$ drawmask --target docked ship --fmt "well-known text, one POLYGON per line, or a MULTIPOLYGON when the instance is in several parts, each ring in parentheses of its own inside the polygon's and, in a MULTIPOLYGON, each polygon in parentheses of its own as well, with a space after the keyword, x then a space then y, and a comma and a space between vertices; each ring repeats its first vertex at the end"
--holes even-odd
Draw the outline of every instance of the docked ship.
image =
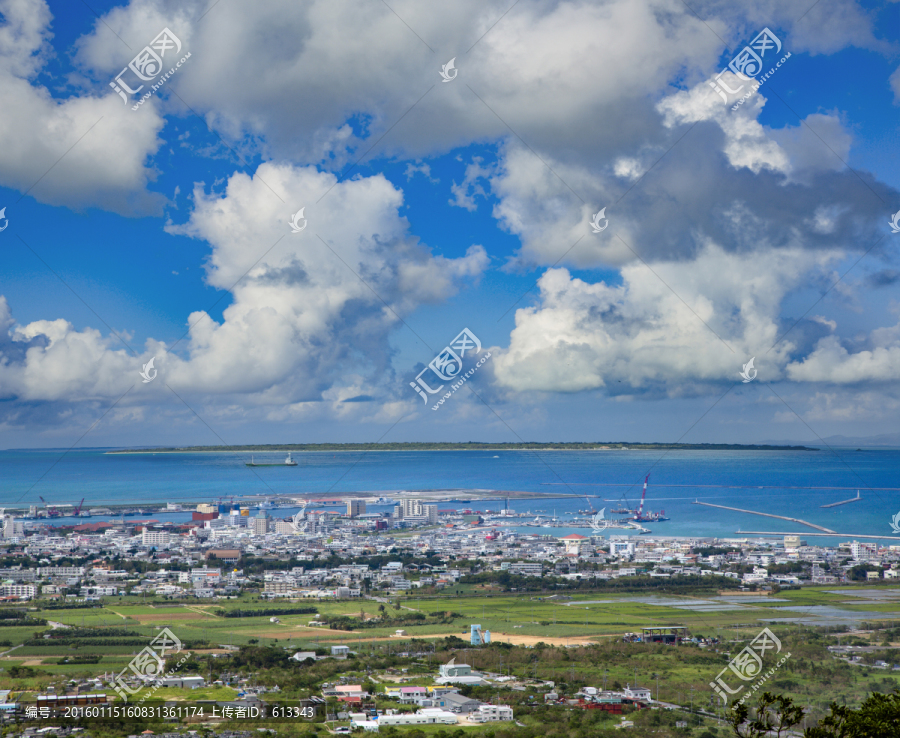
POLYGON ((256 463, 253 456, 251 454, 251 462, 246 462, 245 465, 251 467, 271 467, 294 466, 298 466, 297 462, 292 460, 291 452, 289 452, 284 462, 278 463, 256 463))

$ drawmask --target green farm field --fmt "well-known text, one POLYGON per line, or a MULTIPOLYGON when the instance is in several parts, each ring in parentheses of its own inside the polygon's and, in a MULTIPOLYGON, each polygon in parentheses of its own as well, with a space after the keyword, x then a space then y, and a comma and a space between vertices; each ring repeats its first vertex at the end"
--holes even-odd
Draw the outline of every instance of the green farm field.
MULTIPOLYGON (((806 625, 853 627, 866 621, 889 622, 900 621, 900 588, 864 587, 828 587, 781 591, 771 596, 723 597, 713 594, 683 595, 659 587, 645 594, 580 593, 574 599, 537 594, 406 596, 396 599, 403 609, 387 604, 385 615, 393 618, 412 611, 428 615, 454 612, 460 615, 451 623, 402 626, 410 637, 432 638, 450 635, 462 636, 471 623, 479 623, 497 636, 530 645, 539 639, 564 644, 566 639, 607 638, 653 626, 685 625, 695 634, 714 635, 722 631, 732 634, 763 627, 769 619, 804 620, 806 625), (874 591, 878 597, 865 596, 874 591)), ((336 616, 379 618, 379 604, 370 600, 338 601, 259 602, 244 598, 240 600, 162 607, 113 601, 98 609, 40 611, 34 615, 77 627, 106 627, 113 635, 117 626, 151 636, 161 627, 170 627, 183 641, 206 641, 213 645, 245 645, 255 638, 258 642, 331 643, 383 640, 393 635, 396 627, 372 627, 349 632, 308 626, 316 617, 310 614, 281 615, 278 623, 270 623, 270 616, 225 618, 216 613, 222 610, 316 606, 324 623, 336 616)), ((36 628, 3 628, 0 635, 16 645, 35 632, 36 628)))

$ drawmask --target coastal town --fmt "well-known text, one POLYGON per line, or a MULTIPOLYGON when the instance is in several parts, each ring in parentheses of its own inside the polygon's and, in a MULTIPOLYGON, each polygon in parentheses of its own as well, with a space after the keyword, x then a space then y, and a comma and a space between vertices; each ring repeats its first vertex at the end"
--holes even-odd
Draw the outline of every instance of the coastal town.
POLYGON ((191 522, 182 524, 122 519, 67 527, 35 526, 26 533, 23 523, 8 514, 0 518, 6 561, 37 559, 45 566, 12 565, 0 569, 0 595, 7 600, 56 599, 81 601, 126 594, 150 594, 172 598, 188 596, 200 598, 234 597, 243 592, 257 592, 265 598, 357 598, 377 592, 388 594, 452 587, 461 577, 490 572, 573 585, 640 576, 662 579, 677 577, 715 577, 736 588, 780 587, 900 578, 900 546, 847 540, 832 547, 809 544, 798 535, 780 538, 718 538, 604 535, 534 533, 505 529, 503 511, 486 522, 480 513, 445 511, 416 499, 406 499, 389 513, 367 514, 365 500, 347 497, 342 510, 305 511, 282 520, 263 507, 250 516, 248 509, 199 504, 191 522), (416 556, 426 552, 430 562, 409 566, 393 560, 376 569, 365 564, 337 564, 334 560, 387 556, 400 550, 416 556), (141 571, 118 569, 111 563, 121 558, 146 564, 141 571), (257 557, 263 565, 252 572, 236 567, 244 557, 257 557), (266 570, 264 561, 298 561, 294 568, 266 570), (60 559, 85 559, 83 566, 60 566, 53 563, 60 559), (454 564, 465 560, 465 570, 454 564))
POLYGON ((385 512, 370 512, 360 496, 309 504, 282 518, 280 506, 200 503, 193 509, 172 505, 188 522, 117 518, 73 524, 3 515, 0 522, 0 676, 11 689, 0 693, 5 736, 106 735, 109 730, 65 717, 103 717, 129 705, 132 694, 166 714, 191 717, 177 733, 148 722, 142 735, 197 735, 193 722, 222 735, 239 735, 241 719, 277 732, 287 725, 274 718, 293 709, 305 726, 334 732, 386 732, 430 724, 469 729, 498 722, 524 727, 549 710, 597 715, 597 730, 659 725, 673 735, 717 736, 730 725, 725 683, 713 673, 736 648, 761 637, 792 651, 772 668, 787 672, 803 665, 785 660, 813 641, 829 667, 867 675, 900 673, 900 612, 891 606, 900 596, 889 580, 900 577, 900 547, 848 540, 834 546, 810 545, 802 536, 714 538, 619 534, 614 528, 553 535, 553 528, 522 528, 508 511, 447 510, 409 495, 385 512), (680 654, 694 653, 709 665, 708 684, 672 673, 680 654), (160 642, 159 667, 145 668, 160 642))

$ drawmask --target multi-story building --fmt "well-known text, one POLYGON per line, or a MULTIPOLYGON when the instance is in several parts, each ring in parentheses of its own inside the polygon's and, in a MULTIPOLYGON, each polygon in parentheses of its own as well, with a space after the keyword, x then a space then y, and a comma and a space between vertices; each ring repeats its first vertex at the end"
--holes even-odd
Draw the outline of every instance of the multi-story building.
POLYGON ((91 586, 87 587, 82 587, 80 592, 82 596, 104 597, 105 596, 114 596, 118 594, 118 588, 114 586, 91 586))
POLYGON ((401 501, 401 504, 395 508, 395 513, 394 517, 398 517, 407 522, 414 523, 419 523, 436 524, 438 521, 438 509, 437 505, 429 505, 423 504, 422 500, 414 499, 406 499, 401 501))
POLYGON ((366 513, 366 502, 362 499, 347 499, 347 516, 351 518, 355 518, 366 513))
POLYGON ((526 576, 542 576, 543 567, 541 562, 514 562, 509 565, 510 573, 526 576))
POLYGON ((142 531, 142 545, 146 546, 167 547, 170 543, 170 533, 166 531, 153 531, 146 527, 142 531))
MULTIPOLYGON (((203 567, 191 569, 189 576, 189 580, 194 583, 199 582, 204 583, 205 585, 218 583, 221 579, 221 568, 215 568, 203 567)), ((180 578, 184 573, 179 574, 179 581, 187 581, 180 578)))
POLYGON ((39 577, 63 577, 68 578, 84 576, 85 571, 84 567, 76 566, 52 566, 48 567, 37 567, 37 573, 39 577))
POLYGON ((583 546, 590 543, 590 539, 577 533, 565 536, 561 538, 565 546, 566 553, 576 555, 576 556, 580 554, 583 546))
POLYGON ((257 516, 251 519, 251 529, 253 535, 264 535, 268 532, 269 526, 269 520, 264 511, 260 510, 257 516))
POLYGON ((5 539, 24 537, 24 524, 20 521, 9 515, 4 515, 0 520, 0 535, 5 539))
POLYGON ((476 710, 469 714, 469 720, 480 723, 498 721, 513 721, 513 711, 511 707, 504 705, 494 705, 484 704, 479 706, 476 710))
POLYGON ((635 543, 628 541, 610 541, 610 554, 613 556, 628 557, 630 558, 634 556, 635 552, 635 543))
POLYGON ((35 597, 36 593, 36 585, 32 585, 9 583, 0 584, 0 596, 7 597, 17 597, 23 599, 31 599, 35 597))
POLYGON ((292 596, 296 594, 296 588, 294 582, 282 581, 266 581, 264 587, 264 595, 268 597, 287 596, 292 596))
POLYGON ((875 558, 875 553, 878 547, 874 544, 863 543, 853 540, 850 545, 851 556, 856 561, 867 561, 870 559, 875 558))
POLYGON ((411 516, 420 516, 423 514, 421 509, 422 505, 421 500, 413 499, 405 499, 401 501, 399 506, 400 510, 400 517, 404 519, 411 516))

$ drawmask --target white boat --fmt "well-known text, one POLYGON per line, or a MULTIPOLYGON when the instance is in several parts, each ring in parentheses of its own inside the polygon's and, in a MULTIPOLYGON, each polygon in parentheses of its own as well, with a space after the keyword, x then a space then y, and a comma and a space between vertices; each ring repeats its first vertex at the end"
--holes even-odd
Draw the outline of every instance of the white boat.
POLYGON ((254 458, 251 454, 251 461, 245 463, 246 466, 253 467, 265 467, 288 466, 296 466, 299 464, 292 460, 291 453, 289 452, 286 459, 283 463, 256 463, 254 458))

